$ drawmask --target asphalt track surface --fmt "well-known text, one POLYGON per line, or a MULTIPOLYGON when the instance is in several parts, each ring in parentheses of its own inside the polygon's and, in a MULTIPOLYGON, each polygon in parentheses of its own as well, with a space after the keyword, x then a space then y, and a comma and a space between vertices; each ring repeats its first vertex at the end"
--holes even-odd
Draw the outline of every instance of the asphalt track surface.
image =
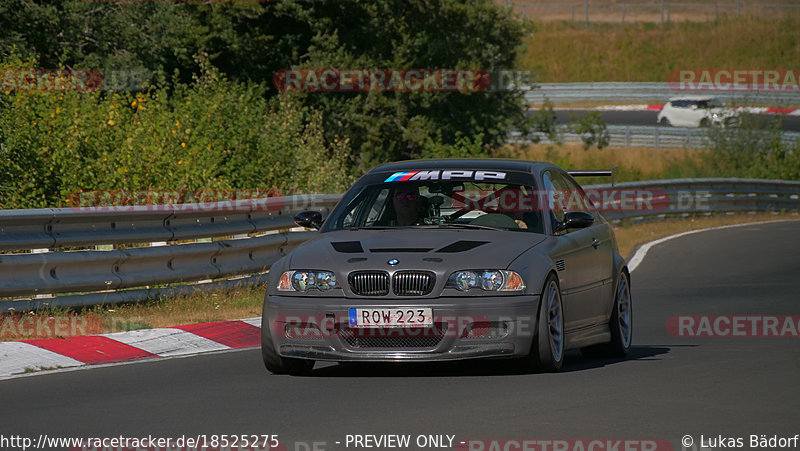
POLYGON ((294 451, 313 441, 327 442, 321 449, 345 449, 346 434, 455 434, 457 441, 473 438, 648 438, 669 440, 678 450, 682 436, 690 433, 698 442, 701 435, 741 437, 757 434, 792 436, 800 432, 800 348, 798 338, 685 338, 671 336, 664 327, 669 316, 681 314, 799 314, 800 305, 800 221, 788 221, 701 232, 654 246, 632 277, 635 322, 634 345, 627 360, 591 359, 569 352, 562 372, 555 374, 515 374, 511 368, 494 362, 400 366, 390 365, 344 367, 318 363, 311 377, 274 376, 264 370, 258 349, 37 375, 0 381, 0 435, 94 437, 145 436, 177 437, 183 434, 275 434, 294 451))
MULTIPOLYGON (((648 126, 653 126, 657 124, 657 119, 658 111, 600 111, 601 118, 609 125, 625 125, 648 126)), ((587 114, 587 110, 559 110, 555 111, 557 119, 561 123, 567 123, 571 122, 571 116, 579 116, 587 114)), ((781 116, 783 129, 787 131, 800 131, 800 116, 781 116)), ((774 115, 763 115, 769 117, 774 117, 774 115)))

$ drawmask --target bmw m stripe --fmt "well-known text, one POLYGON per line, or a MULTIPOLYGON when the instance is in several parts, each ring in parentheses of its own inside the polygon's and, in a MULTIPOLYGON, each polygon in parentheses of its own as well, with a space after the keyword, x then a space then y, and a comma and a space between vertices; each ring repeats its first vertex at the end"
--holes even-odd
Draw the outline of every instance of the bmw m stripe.
POLYGON ((411 171, 409 172, 396 172, 389 177, 383 182, 406 181, 408 180, 420 171, 411 171))

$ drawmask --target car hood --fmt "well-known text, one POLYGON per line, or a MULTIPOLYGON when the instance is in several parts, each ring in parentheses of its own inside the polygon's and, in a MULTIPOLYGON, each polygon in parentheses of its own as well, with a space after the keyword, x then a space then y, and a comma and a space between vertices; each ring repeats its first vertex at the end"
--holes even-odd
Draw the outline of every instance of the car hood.
POLYGON ((530 248, 544 241, 545 235, 535 233, 506 231, 449 229, 410 229, 403 229, 338 231, 324 233, 295 249, 290 255, 287 269, 307 269, 332 270, 342 273, 360 269, 419 269, 435 271, 465 269, 504 269, 516 258, 530 248), (389 264, 389 260, 398 260, 394 266, 389 264))

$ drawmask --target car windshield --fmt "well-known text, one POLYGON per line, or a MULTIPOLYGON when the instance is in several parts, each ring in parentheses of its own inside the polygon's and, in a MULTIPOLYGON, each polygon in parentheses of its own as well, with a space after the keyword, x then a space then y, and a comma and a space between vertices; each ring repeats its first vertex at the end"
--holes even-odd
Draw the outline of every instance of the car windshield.
POLYGON ((322 231, 371 228, 468 228, 494 230, 507 230, 543 233, 540 208, 536 208, 535 190, 531 186, 509 183, 491 183, 468 181, 463 182, 445 181, 430 181, 426 182, 405 182, 369 184, 348 195, 349 200, 344 208, 337 208, 322 231))

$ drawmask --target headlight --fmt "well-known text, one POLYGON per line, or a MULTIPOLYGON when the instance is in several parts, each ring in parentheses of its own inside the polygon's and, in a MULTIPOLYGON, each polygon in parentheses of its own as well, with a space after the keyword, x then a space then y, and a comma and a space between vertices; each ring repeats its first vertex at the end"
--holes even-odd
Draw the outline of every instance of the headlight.
POLYGON ((333 288, 338 288, 338 284, 335 276, 332 272, 326 271, 304 270, 299 270, 295 271, 286 271, 281 275, 278 286, 278 291, 292 291, 305 292, 311 289, 317 289, 321 291, 327 291, 333 288))
POLYGON ((487 291, 521 291, 525 289, 525 285, 520 275, 516 271, 498 270, 464 270, 453 273, 448 280, 447 286, 462 291, 467 291, 473 288, 478 288, 487 291))

